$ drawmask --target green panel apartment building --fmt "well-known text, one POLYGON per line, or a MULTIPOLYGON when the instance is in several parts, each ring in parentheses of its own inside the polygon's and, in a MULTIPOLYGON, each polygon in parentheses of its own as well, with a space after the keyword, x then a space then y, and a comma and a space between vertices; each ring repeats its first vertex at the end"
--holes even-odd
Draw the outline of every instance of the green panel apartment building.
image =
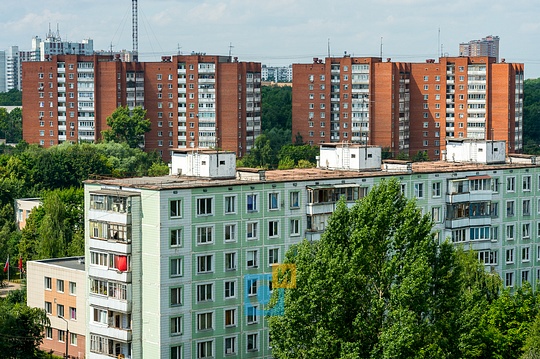
POLYGON ((319 240, 339 198, 344 197, 350 207, 381 180, 395 177, 401 182, 403 193, 410 198, 415 197, 419 207, 433 218, 435 240, 449 240, 475 250, 487 269, 498 272, 508 288, 527 281, 535 285, 540 282, 540 172, 534 157, 521 156, 505 157, 505 142, 467 141, 450 142, 447 147, 449 161, 418 163, 391 161, 381 163, 381 148, 342 144, 322 145, 318 168, 266 171, 235 168, 234 153, 203 150, 178 150, 173 152, 170 176, 161 177, 87 181, 85 185, 86 241, 86 268, 89 279, 87 298, 89 323, 86 335, 87 358, 271 358, 271 341, 264 313, 264 295, 270 287, 271 266, 282 263, 287 249, 304 239, 319 240))

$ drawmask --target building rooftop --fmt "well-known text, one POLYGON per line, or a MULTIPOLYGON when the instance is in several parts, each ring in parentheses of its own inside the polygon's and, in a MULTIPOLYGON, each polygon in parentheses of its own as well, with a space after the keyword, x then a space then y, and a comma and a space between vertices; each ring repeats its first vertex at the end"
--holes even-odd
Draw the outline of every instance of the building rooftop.
POLYGON ((164 190, 201 187, 227 186, 258 183, 274 183, 294 181, 307 181, 331 179, 345 179, 349 178, 397 176, 411 174, 447 173, 469 171, 494 171, 507 169, 528 168, 533 168, 537 165, 530 163, 517 163, 489 164, 439 161, 410 163, 403 161, 389 161, 382 164, 382 170, 364 170, 360 171, 340 170, 331 170, 316 168, 281 170, 262 170, 237 168, 237 178, 223 179, 216 179, 187 176, 177 176, 145 177, 114 179, 104 179, 86 180, 86 184, 99 184, 106 186, 123 187, 124 189, 135 188, 155 190, 164 190), (387 164, 401 162, 401 169, 386 170, 387 164), (405 167, 409 167, 413 171, 408 171, 405 167))
POLYGON ((56 258, 50 259, 36 260, 35 262, 47 264, 51 265, 55 265, 57 266, 75 270, 84 271, 85 267, 84 257, 64 257, 62 258, 56 258))

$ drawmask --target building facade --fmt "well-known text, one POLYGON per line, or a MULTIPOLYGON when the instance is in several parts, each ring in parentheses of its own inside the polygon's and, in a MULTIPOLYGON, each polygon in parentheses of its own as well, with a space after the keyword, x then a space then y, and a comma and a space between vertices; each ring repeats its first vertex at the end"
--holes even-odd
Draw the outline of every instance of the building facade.
POLYGON ((85 271, 84 258, 76 257, 50 259, 27 262, 27 306, 41 308, 45 310, 50 321, 50 327, 46 327, 44 340, 40 348, 59 356, 80 359, 85 358, 85 346, 86 342, 85 335, 87 323, 85 310, 86 306, 85 297, 87 279, 85 271))
POLYGON ((500 273, 507 288, 525 283, 540 284, 540 222, 535 214, 540 213, 540 170, 533 157, 517 156, 505 164, 505 144, 501 141, 482 141, 456 140, 448 144, 450 157, 447 162, 411 163, 392 161, 381 164, 381 148, 348 144, 326 144, 322 146, 319 168, 267 171, 234 169, 234 156, 221 152, 178 150, 173 153, 171 176, 94 181, 87 181, 85 187, 86 259, 89 284, 87 294, 89 324, 87 332, 87 357, 103 359, 121 354, 128 358, 206 358, 210 357, 271 358, 271 344, 263 301, 259 295, 268 288, 273 266, 283 262, 286 250, 303 239, 316 240, 320 238, 339 198, 344 197, 349 206, 366 195, 372 187, 384 179, 397 178, 401 183, 403 193, 409 198, 416 198, 418 206, 433 218, 435 241, 447 240, 474 250, 486 268, 500 273), (103 318, 120 317, 118 326, 103 318), (469 157, 477 162, 462 163, 469 157))
POLYGON ((425 151, 430 159, 440 159, 445 151, 445 139, 460 138, 503 140, 507 142, 508 152, 521 152, 523 144, 523 64, 497 63, 490 57, 446 57, 421 63, 384 62, 379 58, 362 58, 345 56, 341 58, 314 59, 312 64, 293 64, 293 121, 292 128, 293 138, 300 134, 305 143, 315 144, 341 141, 382 146, 395 157, 401 153, 412 156, 425 151))
POLYGON ((26 226, 26 222, 32 210, 37 207, 42 205, 41 198, 23 198, 15 200, 15 221, 17 226, 20 231, 26 226))
POLYGON ((101 132, 107 128, 106 119, 118 106, 143 106, 147 111, 147 116, 151 121, 151 131, 145 135, 145 149, 160 151, 164 160, 169 161, 172 148, 220 148, 233 151, 240 157, 250 150, 261 131, 260 63, 240 62, 230 57, 195 54, 163 57, 161 62, 122 62, 120 56, 98 55, 89 56, 75 55, 64 55, 52 56, 46 61, 24 63, 23 79, 29 85, 23 93, 23 138, 30 143, 37 143, 46 147, 65 142, 96 141, 101 138, 101 132))
POLYGON ((292 83, 292 65, 287 66, 277 67, 272 66, 262 65, 261 71, 261 75, 262 81, 269 82, 281 82, 292 83))
POLYGON ((499 37, 490 35, 485 37, 480 40, 472 40, 467 43, 460 43, 459 48, 459 55, 462 56, 467 57, 484 56, 495 57, 497 62, 499 61, 499 37))

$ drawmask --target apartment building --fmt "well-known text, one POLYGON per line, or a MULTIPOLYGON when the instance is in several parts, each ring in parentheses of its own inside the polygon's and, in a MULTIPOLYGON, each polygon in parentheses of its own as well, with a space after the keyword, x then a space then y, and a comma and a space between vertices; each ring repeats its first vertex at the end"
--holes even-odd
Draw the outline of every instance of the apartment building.
POLYGON ((304 142, 312 144, 343 141, 381 146, 395 157, 401 153, 412 157, 419 152, 426 152, 431 160, 441 159, 445 148, 446 139, 463 138, 507 141, 508 152, 521 152, 523 144, 523 64, 497 63, 492 57, 445 57, 436 62, 430 59, 423 63, 411 63, 393 62, 389 58, 384 62, 379 58, 362 58, 345 56, 340 58, 314 59, 312 64, 293 64, 293 138, 300 134, 304 142))
POLYGON ((85 297, 87 279, 85 271, 84 258, 76 257, 61 258, 31 261, 27 261, 27 306, 41 308, 45 310, 50 321, 50 327, 45 327, 45 337, 40 348, 45 351, 67 358, 85 358, 85 335, 87 323, 85 310, 86 306, 85 297))
POLYGON ((86 269, 90 283, 87 292, 88 311, 87 358, 101 358, 122 355, 127 358, 207 358, 211 357, 252 358, 271 358, 271 345, 262 293, 270 289, 269 279, 273 266, 282 263, 287 249, 304 239, 319 240, 339 198, 344 197, 350 207, 383 179, 398 178, 405 196, 416 199, 423 212, 432 216, 436 241, 448 240, 475 250, 487 269, 499 272, 508 288, 527 282, 540 285, 540 222, 535 214, 540 212, 540 171, 534 157, 520 155, 506 161, 504 141, 463 140, 449 141, 447 162, 410 163, 392 160, 381 164, 381 147, 356 144, 322 144, 318 168, 265 171, 235 168, 235 153, 197 149, 181 149, 173 151, 171 175, 162 177, 87 181, 85 185, 86 269), (119 317, 114 325, 105 318, 119 317))
POLYGON ((484 56, 495 57, 497 62, 499 61, 499 37, 490 35, 480 40, 472 40, 466 43, 459 43, 459 55, 467 57, 484 56))
POLYGON ((250 150, 261 131, 260 63, 240 62, 236 58, 198 54, 163 57, 161 62, 123 62, 118 54, 113 57, 106 55, 62 55, 52 56, 46 61, 24 63, 23 79, 28 85, 23 93, 23 138, 28 142, 47 147, 64 142, 97 141, 101 139, 101 132, 107 128, 106 119, 118 106, 144 106, 152 123, 150 132, 146 134, 144 149, 160 151, 165 161, 170 161, 172 148, 218 148, 233 151, 240 157, 250 150))
POLYGON ((15 220, 17 228, 21 231, 26 225, 26 221, 33 209, 37 207, 42 205, 42 201, 41 198, 22 198, 15 200, 15 220))

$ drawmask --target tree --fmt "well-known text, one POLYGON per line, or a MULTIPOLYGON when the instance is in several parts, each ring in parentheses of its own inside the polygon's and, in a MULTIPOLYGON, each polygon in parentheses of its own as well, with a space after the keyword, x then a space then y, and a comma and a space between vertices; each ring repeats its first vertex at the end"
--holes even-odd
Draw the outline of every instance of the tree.
MULTIPOLYGON (((461 272, 462 261, 449 243, 438 244, 433 240, 431 219, 422 215, 414 202, 401 195, 399 182, 390 179, 374 187, 366 197, 349 209, 344 200, 340 201, 320 241, 313 243, 305 241, 287 251, 285 262, 296 265, 296 288, 284 290, 284 315, 269 317, 274 358, 463 358, 458 345, 465 334, 464 326, 457 320, 462 313, 460 303, 466 286, 475 284, 461 272)), ((489 281, 481 270, 474 274, 489 281)), ((494 293, 484 290, 482 299, 494 293)), ((276 303, 278 294, 274 293, 272 303, 276 303)))
POLYGON ((31 308, 22 303, 12 304, 9 300, 5 300, 0 303, 0 352, 3 358, 17 359, 36 358, 40 356, 38 348, 42 342, 44 335, 43 326, 51 325, 44 310, 37 308, 31 308))
POLYGON ((523 354, 520 359, 540 359, 540 315, 537 315, 534 321, 531 325, 523 348, 523 354))
POLYGON ((125 142, 132 148, 138 148, 143 146, 145 133, 150 131, 151 125, 150 120, 146 118, 146 110, 139 106, 130 111, 126 105, 125 107, 119 107, 105 120, 110 129, 103 131, 102 134, 104 140, 118 142, 120 143, 125 142))

